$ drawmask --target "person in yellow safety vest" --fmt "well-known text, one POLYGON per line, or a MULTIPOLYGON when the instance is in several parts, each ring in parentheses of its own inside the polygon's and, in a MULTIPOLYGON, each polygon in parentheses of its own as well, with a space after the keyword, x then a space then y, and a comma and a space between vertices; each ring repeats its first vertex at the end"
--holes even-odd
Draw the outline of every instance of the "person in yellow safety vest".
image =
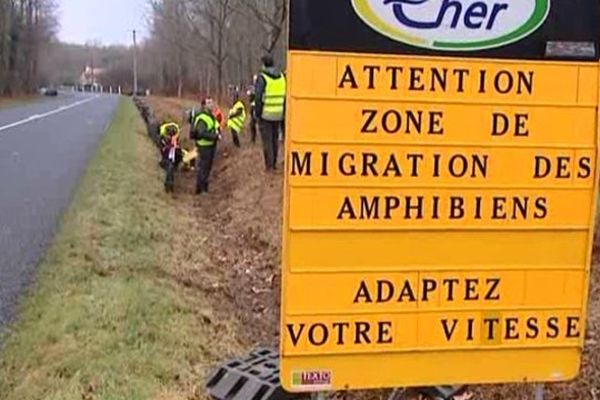
POLYGON ((286 89, 287 91, 286 79, 283 73, 275 67, 273 58, 269 55, 262 57, 263 68, 256 81, 255 90, 256 96, 255 116, 259 123, 262 141, 266 168, 268 170, 276 170, 277 164, 279 141, 279 135, 283 126, 285 111, 286 89))
POLYGON ((190 138, 195 141, 198 150, 196 194, 198 195, 209 192, 209 180, 215 157, 218 141, 222 138, 218 131, 218 123, 213 114, 213 102, 202 101, 202 109, 198 112, 194 111, 190 113, 190 123, 191 125, 190 138))
POLYGON ((235 146, 239 148, 241 147, 239 135, 243 132, 246 120, 246 108, 244 104, 240 99, 237 91, 233 96, 234 101, 228 117, 227 125, 231 132, 233 140, 235 146))

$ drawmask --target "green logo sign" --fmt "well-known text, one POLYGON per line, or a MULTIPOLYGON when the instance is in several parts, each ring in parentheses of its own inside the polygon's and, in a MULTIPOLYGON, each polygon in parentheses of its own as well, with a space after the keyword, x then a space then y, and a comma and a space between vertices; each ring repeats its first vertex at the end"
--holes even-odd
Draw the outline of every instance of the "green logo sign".
POLYGON ((362 20, 374 30, 394 40, 418 47, 447 51, 470 51, 494 48, 519 41, 533 33, 546 21, 550 8, 550 0, 372 0, 352 0, 353 7, 362 20))

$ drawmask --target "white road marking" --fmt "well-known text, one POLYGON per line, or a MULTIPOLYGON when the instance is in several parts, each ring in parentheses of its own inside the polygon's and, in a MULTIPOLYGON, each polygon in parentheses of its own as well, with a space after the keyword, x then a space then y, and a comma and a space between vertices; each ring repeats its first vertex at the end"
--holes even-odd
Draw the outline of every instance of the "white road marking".
POLYGON ((71 104, 67 106, 62 106, 56 109, 46 113, 33 115, 25 119, 4 126, 0 126, 0 132, 34 121, 40 119, 53 115, 84 104, 96 99, 100 96, 94 96, 96 97, 91 97, 71 104))

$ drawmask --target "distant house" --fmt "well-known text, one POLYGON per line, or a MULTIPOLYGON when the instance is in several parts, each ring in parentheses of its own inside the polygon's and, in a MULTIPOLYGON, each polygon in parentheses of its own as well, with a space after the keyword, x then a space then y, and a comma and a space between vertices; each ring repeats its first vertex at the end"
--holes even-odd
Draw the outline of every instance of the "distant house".
POLYGON ((79 84, 85 87, 100 87, 101 85, 100 81, 103 74, 105 74, 106 70, 102 68, 93 68, 89 66, 86 66, 79 79, 79 84))

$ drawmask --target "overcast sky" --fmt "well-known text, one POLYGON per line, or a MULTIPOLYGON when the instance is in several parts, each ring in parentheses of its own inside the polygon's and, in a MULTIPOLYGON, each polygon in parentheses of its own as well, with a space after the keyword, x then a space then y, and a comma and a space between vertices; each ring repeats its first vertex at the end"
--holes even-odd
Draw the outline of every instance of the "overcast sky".
POLYGON ((104 45, 117 44, 131 44, 132 29, 138 30, 142 38, 146 32, 147 0, 58 0, 61 29, 59 35, 61 41, 84 44, 89 41, 98 40, 104 45))

